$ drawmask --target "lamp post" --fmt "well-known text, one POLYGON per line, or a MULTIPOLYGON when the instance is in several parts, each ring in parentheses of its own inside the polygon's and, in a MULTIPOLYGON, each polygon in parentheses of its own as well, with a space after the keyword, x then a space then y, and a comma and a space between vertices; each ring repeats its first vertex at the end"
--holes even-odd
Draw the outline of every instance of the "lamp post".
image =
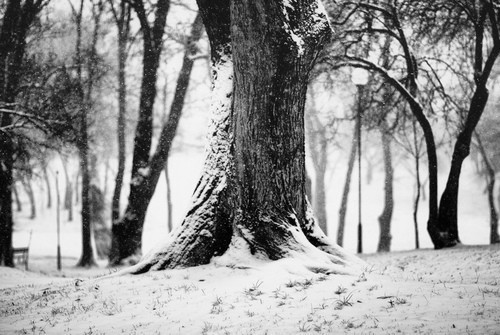
POLYGON ((358 158, 358 232, 357 236, 358 238, 357 253, 363 253, 362 236, 362 216, 361 212, 362 206, 362 196, 361 173, 361 126, 362 108, 363 90, 368 81, 368 72, 365 70, 360 68, 356 68, 352 71, 351 78, 352 82, 356 85, 357 89, 357 105, 356 118, 357 130, 358 158))

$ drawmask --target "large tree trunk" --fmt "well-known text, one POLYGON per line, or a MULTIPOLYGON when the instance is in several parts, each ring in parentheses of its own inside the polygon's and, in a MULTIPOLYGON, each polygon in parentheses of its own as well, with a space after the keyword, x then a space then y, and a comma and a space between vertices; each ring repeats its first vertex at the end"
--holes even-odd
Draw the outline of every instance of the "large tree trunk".
POLYGON ((356 131, 359 127, 357 123, 360 121, 359 118, 356 118, 356 122, 353 133, 353 137, 348 161, 348 165, 345 178, 342 196, 341 202, 339 210, 339 218, 337 230, 337 243, 339 246, 343 246, 344 233, 345 229, 345 219, 347 211, 348 199, 353 169, 357 152, 357 135, 356 131))
POLYGON ((68 167, 68 163, 66 159, 62 157, 61 157, 65 178, 65 186, 64 205, 64 209, 69 211, 68 212, 68 220, 70 223, 73 219, 73 187, 70 176, 69 177, 68 167))
POLYGON ((191 35, 187 45, 181 69, 177 80, 175 92, 167 122, 163 126, 155 153, 149 161, 134 173, 130 186, 129 202, 123 217, 112 226, 112 246, 110 256, 110 264, 115 265, 124 262, 136 262, 141 254, 141 243, 144 220, 149 203, 153 195, 160 175, 166 161, 175 135, 182 111, 186 94, 188 89, 191 72, 194 62, 193 55, 197 52, 196 42, 201 38, 203 27, 201 18, 198 14, 191 28, 191 35))
POLYGON ((384 124, 380 130, 381 130, 382 145, 384 161, 385 180, 384 187, 384 209, 378 219, 380 230, 379 241, 377 251, 380 252, 386 252, 390 251, 392 237, 391 234, 391 224, 394 204, 393 193, 393 182, 394 176, 392 164, 391 141, 390 136, 387 132, 387 127, 384 120, 384 124))
POLYGON ((304 106, 309 72, 330 31, 325 15, 316 1, 293 2, 287 6, 282 1, 248 0, 237 1, 221 0, 199 0, 198 3, 211 44, 214 81, 212 108, 213 116, 207 157, 202 175, 193 197, 193 204, 184 221, 171 235, 168 242, 148 255, 129 272, 134 273, 208 263, 212 257, 228 252, 249 252, 272 260, 299 255, 312 271, 347 272, 346 264, 357 261, 326 238, 314 220, 305 196, 304 125, 304 106))
MULTIPOLYGON (((6 104, 13 105, 17 93, 21 73, 20 68, 25 52, 27 32, 34 19, 44 5, 42 1, 26 1, 22 5, 20 1, 9 0, 5 3, 0 34, 0 104, 6 104)), ((0 178, 0 264, 13 267, 12 248, 13 215, 12 204, 13 174, 13 158, 14 154, 13 135, 2 131, 0 136, 0 178)), ((0 129, 12 125, 12 115, 8 113, 0 113, 0 129)))

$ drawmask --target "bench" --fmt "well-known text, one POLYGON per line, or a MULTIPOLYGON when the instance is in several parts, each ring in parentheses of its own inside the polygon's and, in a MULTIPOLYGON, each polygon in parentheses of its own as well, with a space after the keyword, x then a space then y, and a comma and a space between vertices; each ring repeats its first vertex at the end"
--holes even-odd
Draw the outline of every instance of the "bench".
POLYGON ((29 250, 30 245, 31 241, 32 231, 31 229, 29 237, 28 246, 26 247, 18 248, 14 248, 12 249, 13 257, 14 264, 25 265, 25 270, 28 270, 29 250))

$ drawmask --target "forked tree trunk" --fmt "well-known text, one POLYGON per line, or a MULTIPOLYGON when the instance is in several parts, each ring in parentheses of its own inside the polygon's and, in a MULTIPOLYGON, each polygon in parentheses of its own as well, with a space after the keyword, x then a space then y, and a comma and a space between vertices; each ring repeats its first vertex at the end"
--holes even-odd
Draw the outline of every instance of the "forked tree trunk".
POLYGON ((391 234, 391 224, 394 204, 393 193, 393 170, 392 163, 391 142, 389 134, 387 134, 387 127, 385 122, 381 129, 381 133, 385 175, 384 192, 384 208, 382 213, 378 218, 380 230, 379 241, 377 251, 380 252, 386 252, 390 251, 392 237, 391 234))
POLYGON ((191 72, 194 62, 194 56, 197 50, 196 43, 201 38, 203 27, 201 18, 198 14, 193 23, 190 36, 183 60, 183 62, 176 85, 176 89, 168 118, 162 129, 156 150, 152 158, 134 173, 130 186, 129 202, 123 217, 112 226, 112 245, 110 253, 110 264, 114 265, 125 262, 132 263, 137 261, 141 254, 141 244, 144 221, 149 203, 154 193, 161 172, 168 157, 172 142, 174 138, 182 112, 185 98, 188 89, 191 72))
POLYGON ((442 239, 448 242, 448 246, 452 246, 460 242, 458 231, 458 221, 457 214, 459 185, 462 163, 469 154, 472 135, 479 120, 483 112, 488 99, 488 91, 485 85, 483 86, 478 86, 472 98, 467 118, 463 129, 458 136, 455 145, 452 157, 451 165, 446 187, 441 197, 439 208, 439 219, 437 223, 437 228, 442 239))
POLYGON ((330 33, 326 17, 317 1, 290 2, 258 0, 231 1, 227 0, 199 0, 198 3, 210 41, 214 78, 212 109, 213 115, 207 156, 201 178, 194 193, 192 206, 182 224, 171 234, 168 242, 148 255, 128 272, 139 273, 152 270, 207 264, 212 257, 226 252, 243 250, 273 260, 300 254, 305 264, 313 271, 348 272, 347 263, 357 262, 357 258, 349 256, 323 234, 314 220, 305 196, 305 180, 304 107, 308 78, 316 57, 330 33))
POLYGON ((353 169, 357 152, 357 136, 356 130, 358 127, 359 118, 356 118, 356 122, 353 133, 353 137, 348 161, 348 165, 346 173, 343 190, 341 202, 339 210, 339 218, 337 230, 337 243, 339 246, 343 246, 344 233, 345 229, 345 219, 347 211, 348 199, 353 169))

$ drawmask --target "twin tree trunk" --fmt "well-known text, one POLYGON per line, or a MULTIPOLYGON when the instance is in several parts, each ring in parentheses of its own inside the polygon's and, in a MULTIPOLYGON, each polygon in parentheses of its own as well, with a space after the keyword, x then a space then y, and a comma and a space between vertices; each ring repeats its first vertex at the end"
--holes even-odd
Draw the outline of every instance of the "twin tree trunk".
POLYGON ((185 266, 193 266, 208 263, 212 257, 231 251, 243 250, 274 260, 303 253, 310 257, 308 264, 313 271, 347 272, 346 265, 356 263, 357 259, 348 255, 325 237, 315 222, 306 199, 305 186, 304 106, 309 73, 320 50, 330 35, 330 28, 321 5, 316 1, 269 2, 265 0, 244 0, 240 1, 220 0, 197 0, 210 41, 214 83, 211 109, 213 114, 208 151, 202 175, 194 193, 192 206, 181 225, 172 233, 167 243, 149 254, 130 271, 134 273, 185 266))
MULTIPOLYGON (((193 56, 197 53, 196 43, 201 37, 203 30, 203 24, 201 18, 198 14, 193 23, 190 36, 183 60, 183 62, 176 85, 176 89, 168 118, 162 129, 156 150, 152 158, 148 160, 142 163, 142 167, 132 171, 132 178, 130 187, 129 202, 125 213, 121 219, 113 223, 112 232, 113 237, 109 264, 114 265, 126 262, 135 262, 140 257, 143 226, 145 217, 149 203, 154 193, 161 172, 164 168, 175 133, 181 116, 185 98, 188 89, 190 76, 194 62, 193 56)), ((136 137, 145 136, 139 128, 136 137)), ((145 93, 140 99, 149 99, 150 95, 145 93)), ((139 150, 134 148, 134 158, 139 150)), ((152 69, 151 64, 147 64, 146 68, 152 69)), ((144 104, 152 107, 153 100, 150 104, 144 104)))

